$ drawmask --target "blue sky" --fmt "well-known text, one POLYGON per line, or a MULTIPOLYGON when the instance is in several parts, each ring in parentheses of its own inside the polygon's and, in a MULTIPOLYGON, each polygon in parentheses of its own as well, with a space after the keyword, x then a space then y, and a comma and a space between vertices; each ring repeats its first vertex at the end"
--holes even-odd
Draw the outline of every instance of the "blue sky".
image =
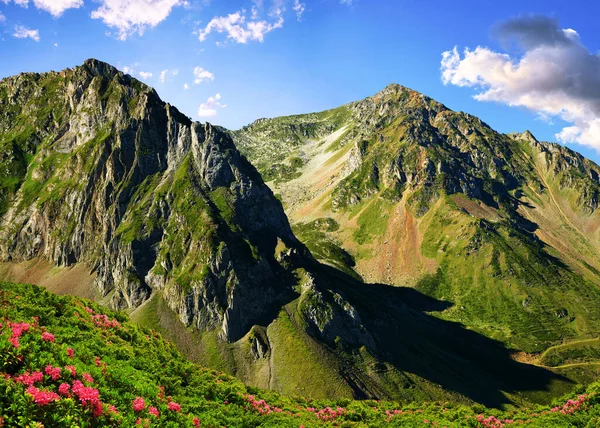
POLYGON ((599 163, 600 127, 599 97, 580 88, 600 77, 600 66, 595 70, 600 43, 597 21, 600 5, 592 2, 534 1, 504 2, 462 1, 458 2, 385 0, 251 0, 245 1, 165 0, 0 0, 0 77, 31 71, 57 70, 78 65, 90 56, 111 63, 155 87, 162 98, 193 118, 236 129, 258 118, 323 110, 371 95, 393 82, 418 90, 452 108, 474 114, 501 132, 531 130, 538 139, 563 142, 599 163), (564 43, 541 41, 537 45, 525 44, 533 24, 525 19, 523 25, 507 26, 499 37, 497 30, 499 23, 531 16, 543 17, 560 32, 568 29, 564 43), (504 61, 522 67, 522 73, 492 74, 490 70, 504 61), (560 75, 579 76, 578 67, 594 70, 587 78, 565 87, 560 75), (537 83, 540 72, 551 87, 549 97, 541 103, 537 83), (549 58, 559 58, 560 66, 548 77, 543 66, 549 58), (448 50, 447 74, 442 80, 441 55, 448 50), (531 63, 539 65, 530 73, 522 74, 531 63), (472 54, 467 60, 466 47, 472 54), (479 46, 486 50, 474 51, 479 46))

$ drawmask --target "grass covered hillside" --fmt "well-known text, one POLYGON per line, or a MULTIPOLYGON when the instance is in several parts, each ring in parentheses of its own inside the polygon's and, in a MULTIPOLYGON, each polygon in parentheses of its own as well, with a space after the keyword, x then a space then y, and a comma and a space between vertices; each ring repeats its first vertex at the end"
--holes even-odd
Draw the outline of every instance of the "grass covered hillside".
POLYGON ((597 338, 600 333, 600 257, 599 224, 600 166, 563 146, 538 141, 529 133, 505 135, 495 131, 475 116, 451 110, 421 93, 392 84, 374 96, 325 112, 260 120, 233 133, 236 144, 258 169, 282 201, 295 233, 318 260, 369 282, 412 287, 431 297, 453 303, 438 316, 462 324, 509 347, 526 353, 531 361, 547 349, 570 341, 597 338), (274 167, 294 174, 273 175, 274 167))
POLYGON ((515 425, 546 427, 591 427, 600 424, 600 382, 558 400, 549 406, 517 410, 496 410, 477 405, 471 407, 442 402, 404 404, 399 402, 341 400, 337 402, 285 397, 278 394, 247 387, 234 378, 189 362, 168 342, 155 332, 132 324, 124 314, 112 312, 89 301, 67 296, 56 296, 36 286, 0 283, 0 426, 54 427, 59 426, 220 426, 236 427, 271 426, 276 427, 345 426, 434 426, 497 427, 515 425))

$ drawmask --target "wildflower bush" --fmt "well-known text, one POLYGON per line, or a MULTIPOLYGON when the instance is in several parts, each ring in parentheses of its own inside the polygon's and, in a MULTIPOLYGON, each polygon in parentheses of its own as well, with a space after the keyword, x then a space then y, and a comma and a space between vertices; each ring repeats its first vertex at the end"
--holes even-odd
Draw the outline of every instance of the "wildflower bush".
POLYGON ((53 295, 35 286, 0 283, 0 427, 37 427, 155 426, 166 427, 251 427, 374 426, 503 427, 517 425, 544 427, 600 427, 600 383, 592 385, 586 390, 558 401, 551 406, 509 411, 503 411, 443 403, 410 403, 340 400, 336 402, 287 397, 245 386, 235 378, 193 364, 180 355, 173 345, 156 333, 133 324, 122 314, 112 312, 91 302, 73 297, 53 295))

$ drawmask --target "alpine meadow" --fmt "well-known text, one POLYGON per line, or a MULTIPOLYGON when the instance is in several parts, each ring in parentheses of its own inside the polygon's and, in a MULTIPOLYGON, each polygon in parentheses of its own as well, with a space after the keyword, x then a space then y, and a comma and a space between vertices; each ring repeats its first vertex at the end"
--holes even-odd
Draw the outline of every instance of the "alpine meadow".
POLYGON ((235 5, 201 0, 5 0, 0 3, 0 427, 98 427, 102 426, 211 427, 511 427, 600 427, 600 165, 600 41, 584 5, 545 4, 456 5, 451 12, 403 2, 255 0, 235 5), (456 30, 443 25, 447 18, 456 19, 456 30))

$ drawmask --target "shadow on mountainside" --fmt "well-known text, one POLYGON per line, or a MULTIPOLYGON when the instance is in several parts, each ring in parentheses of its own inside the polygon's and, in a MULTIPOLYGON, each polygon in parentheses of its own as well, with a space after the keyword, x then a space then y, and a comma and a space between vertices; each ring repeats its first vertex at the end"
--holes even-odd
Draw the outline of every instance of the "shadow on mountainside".
POLYGON ((374 338, 377 346, 376 355, 379 361, 388 363, 402 372, 414 374, 489 407, 500 407, 511 402, 503 392, 515 394, 531 391, 549 391, 551 384, 558 381, 574 383, 568 379, 542 368, 513 360, 508 349, 501 343, 466 328, 462 324, 441 319, 425 312, 441 311, 453 305, 429 297, 412 288, 398 287, 381 284, 363 284, 330 266, 320 266, 337 290, 341 292, 357 310, 365 326, 374 338))

